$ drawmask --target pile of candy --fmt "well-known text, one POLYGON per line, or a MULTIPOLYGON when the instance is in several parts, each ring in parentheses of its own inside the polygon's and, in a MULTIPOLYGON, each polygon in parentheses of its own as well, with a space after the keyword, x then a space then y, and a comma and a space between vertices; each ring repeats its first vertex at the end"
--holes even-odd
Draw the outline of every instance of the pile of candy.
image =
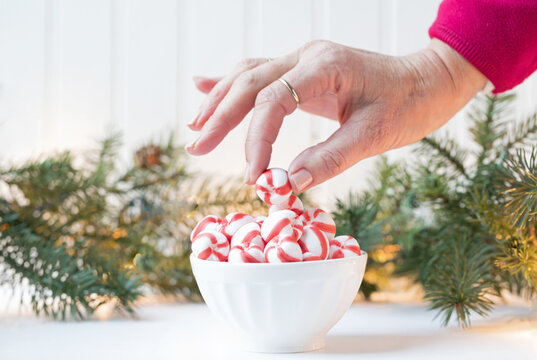
POLYGON ((275 168, 265 171, 256 181, 256 193, 269 206, 268 217, 260 216, 255 218, 246 214, 238 213, 228 214, 224 220, 210 214, 199 222, 191 233, 192 249, 194 255, 201 259, 224 262, 247 263, 274 263, 308 261, 353 257, 362 254, 357 240, 350 236, 335 236, 336 226, 330 215, 321 209, 305 210, 301 201, 292 191, 287 172, 283 169, 275 168))

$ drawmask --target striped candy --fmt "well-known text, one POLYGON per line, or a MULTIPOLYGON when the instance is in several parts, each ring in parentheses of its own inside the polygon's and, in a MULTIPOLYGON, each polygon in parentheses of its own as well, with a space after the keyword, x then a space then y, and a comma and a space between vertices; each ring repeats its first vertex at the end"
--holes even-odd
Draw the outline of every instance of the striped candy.
POLYGON ((298 215, 300 215, 304 212, 304 208, 302 202, 296 195, 292 194, 291 194, 289 198, 284 202, 280 204, 270 205, 269 208, 269 215, 277 211, 286 209, 290 210, 294 212, 298 215))
POLYGON ((296 240, 294 236, 280 235, 272 239, 266 246, 264 252, 265 262, 270 263, 298 262, 302 261, 302 252, 300 247, 296 240))
POLYGON ((199 234, 205 230, 220 231, 224 225, 224 221, 218 217, 214 215, 208 215, 201 220, 195 227, 191 233, 190 237, 191 241, 199 234))
POLYGON ((294 236, 297 240, 302 234, 303 227, 301 219, 297 214, 290 210, 281 210, 272 213, 266 218, 261 227, 261 235, 266 244, 267 243, 277 236, 294 236))
POLYGON ((280 204, 286 202, 292 191, 288 176, 287 171, 279 168, 273 168, 267 170, 261 174, 259 178, 257 179, 255 187, 257 195, 266 203, 270 205, 280 204))
POLYGON ((258 216, 254 218, 254 221, 258 224, 260 225, 258 226, 262 226, 262 225, 264 221, 267 217, 265 216, 258 216))
POLYGON ((211 230, 205 230, 197 235, 192 242, 192 251, 195 256, 201 259, 205 260, 225 262, 228 256, 230 248, 228 240, 225 235, 217 231, 211 230))
POLYGON ((265 244, 261 236, 261 226, 256 222, 251 222, 244 225, 237 230, 233 236, 231 242, 231 248, 228 259, 228 262, 254 263, 264 262, 264 250, 265 244))
POLYGON ((232 237, 231 242, 231 247, 242 244, 248 244, 252 243, 260 247, 264 248, 265 244, 261 236, 261 226, 255 222, 251 222, 244 225, 238 229, 232 237))
POLYGON ((228 263, 261 263, 265 262, 264 253, 264 245, 261 247, 254 243, 241 243, 231 247, 228 258, 228 263))
POLYGON ((358 241, 354 238, 350 236, 346 235, 341 235, 343 236, 338 236, 331 240, 330 241, 329 254, 328 258, 331 259, 343 258, 356 257, 361 255, 361 250, 358 241))
POLYGON ((336 226, 334 221, 330 215, 321 209, 312 209, 304 212, 301 216, 304 226, 312 226, 316 227, 323 232, 328 240, 333 239, 336 232, 336 226))
POLYGON ((318 228, 314 226, 309 225, 304 227, 303 233, 298 242, 303 254, 303 261, 325 260, 328 258, 329 242, 324 233, 318 228))
POLYGON ((225 225, 223 229, 223 232, 230 240, 232 237, 239 228, 248 223, 255 221, 253 217, 246 214, 240 213, 229 213, 225 218, 225 225))

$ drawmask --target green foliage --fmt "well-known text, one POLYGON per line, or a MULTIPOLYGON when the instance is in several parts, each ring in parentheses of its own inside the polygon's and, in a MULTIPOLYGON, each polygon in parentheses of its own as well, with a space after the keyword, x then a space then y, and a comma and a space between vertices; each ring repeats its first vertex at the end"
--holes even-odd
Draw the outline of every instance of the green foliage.
POLYGON ((0 282, 23 287, 30 299, 35 312, 57 318, 85 318, 102 304, 112 301, 124 312, 133 313, 135 300, 142 296, 142 288, 167 294, 179 295, 191 299, 199 299, 199 292, 191 272, 189 259, 190 249, 189 233, 202 214, 213 213, 221 216, 230 211, 258 212, 262 205, 250 188, 242 187, 232 180, 223 185, 208 186, 208 182, 186 170, 186 154, 174 142, 172 138, 160 145, 149 144, 136 152, 134 164, 121 170, 118 161, 119 137, 115 135, 104 140, 97 151, 90 152, 82 162, 68 152, 20 166, 0 170, 0 181, 7 189, 0 198, 0 282))
MULTIPOLYGON (((439 311, 446 325, 454 315, 461 326, 469 326, 469 313, 484 315, 492 308, 492 297, 501 296, 504 289, 529 296, 537 289, 537 240, 535 233, 537 206, 537 150, 527 148, 537 134, 536 115, 531 116, 516 125, 509 116, 513 95, 477 98, 469 114, 470 130, 474 143, 471 148, 461 146, 461 142, 447 136, 425 138, 418 150, 422 161, 414 160, 413 165, 390 164, 384 160, 368 196, 363 196, 354 202, 339 203, 335 215, 339 225, 365 244, 364 248, 378 253, 397 245, 397 252, 387 261, 374 256, 364 278, 366 280, 370 271, 380 272, 382 268, 387 276, 395 263, 394 273, 410 276, 421 284, 432 309, 439 311), (381 235, 375 231, 374 242, 369 241, 371 231, 382 225, 381 235), (392 188, 395 181, 399 181, 399 192, 390 192, 381 190, 392 188), (362 224, 356 227, 345 228, 344 222, 362 224), (394 174, 393 168, 408 169, 394 174), (382 212, 377 209, 383 203, 382 212), (363 209, 369 209, 365 215, 363 209)), ((366 288, 376 289, 366 282, 366 288)))
POLYGON ((469 316, 471 311, 483 316, 492 308, 493 303, 487 296, 494 293, 493 289, 487 284, 494 281, 493 261, 494 249, 492 245, 483 244, 464 236, 452 239, 447 244, 440 246, 435 251, 430 261, 434 263, 434 275, 427 276, 426 291, 425 299, 430 300, 430 308, 440 311, 439 315, 443 315, 443 324, 447 325, 454 312, 461 327, 469 324, 469 316))
POLYGON ((412 210, 414 206, 415 195, 410 189, 410 178, 404 167, 399 164, 390 164, 386 157, 381 157, 377 167, 378 171, 371 185, 371 190, 360 194, 351 193, 346 200, 336 199, 336 209, 332 214, 337 227, 337 235, 350 235, 356 237, 359 241, 361 248, 368 252, 368 262, 365 275, 360 290, 367 299, 373 292, 386 287, 393 272, 393 263, 400 245, 394 245, 394 239, 399 239, 402 243, 412 236, 410 229, 416 220, 412 218, 412 210))
POLYGON ((517 151, 516 157, 508 158, 505 164, 506 172, 504 179, 507 185, 504 194, 507 198, 505 209, 513 226, 516 227, 525 228, 528 224, 530 219, 535 218, 537 207, 537 174, 535 173, 536 165, 537 151, 533 148, 528 157, 524 151, 517 151))

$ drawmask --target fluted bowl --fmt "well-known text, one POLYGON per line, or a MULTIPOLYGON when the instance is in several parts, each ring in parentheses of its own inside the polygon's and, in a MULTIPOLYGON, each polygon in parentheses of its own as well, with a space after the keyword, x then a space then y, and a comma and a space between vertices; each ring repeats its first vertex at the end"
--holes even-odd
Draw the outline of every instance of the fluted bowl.
POLYGON ((216 262, 199 259, 191 255, 190 259, 194 275, 204 300, 210 309, 227 324, 235 329, 248 351, 275 353, 312 351, 324 347, 326 334, 341 318, 353 302, 363 278, 368 254, 363 251, 359 257, 319 261, 276 264, 272 263, 251 264, 216 262))

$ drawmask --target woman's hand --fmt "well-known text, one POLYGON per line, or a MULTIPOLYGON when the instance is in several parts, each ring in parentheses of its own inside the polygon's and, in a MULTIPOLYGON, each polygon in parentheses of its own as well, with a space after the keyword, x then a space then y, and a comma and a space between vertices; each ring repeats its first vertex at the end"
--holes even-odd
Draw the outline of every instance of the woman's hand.
POLYGON ((196 86, 208 95, 198 115, 188 127, 200 132, 199 138, 186 148, 190 154, 201 155, 212 151, 233 128, 254 108, 246 142, 246 165, 245 182, 252 185, 269 164, 272 147, 285 116, 293 112, 297 105, 289 90, 277 79, 283 77, 299 95, 301 110, 338 121, 341 127, 326 140, 305 150, 292 162, 288 169, 293 190, 301 192, 339 174, 361 160, 419 140, 445 123, 473 97, 486 83, 486 78, 455 51, 441 41, 433 39, 427 48, 415 54, 402 57, 392 57, 356 49, 325 41, 313 41, 288 55, 269 61, 265 59, 251 59, 243 61, 228 75, 221 79, 195 78, 196 86))

